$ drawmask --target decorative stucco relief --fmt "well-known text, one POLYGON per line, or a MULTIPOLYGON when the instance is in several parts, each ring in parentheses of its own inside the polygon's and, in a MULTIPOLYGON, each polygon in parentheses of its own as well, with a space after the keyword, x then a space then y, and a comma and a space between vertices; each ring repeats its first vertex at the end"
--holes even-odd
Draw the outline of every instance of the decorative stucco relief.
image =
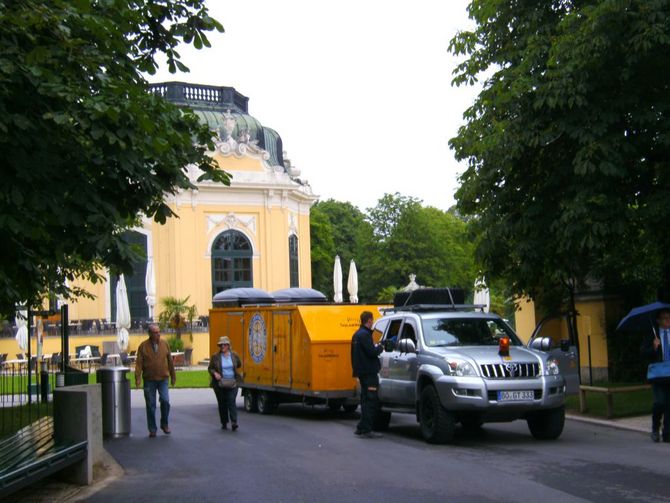
POLYGON ((253 215, 237 215, 233 213, 229 213, 227 214, 211 214, 207 216, 208 233, 210 232, 215 228, 221 226, 226 230, 238 228, 245 229, 251 232, 251 234, 256 235, 256 217, 253 215))
POLYGON ((224 121, 222 127, 217 131, 219 139, 215 141, 217 151, 224 155, 234 155, 238 157, 248 156, 266 161, 270 159, 270 153, 258 147, 257 140, 251 140, 251 136, 248 128, 240 128, 237 138, 233 138, 232 134, 237 124, 237 121, 229 109, 224 114, 224 121))

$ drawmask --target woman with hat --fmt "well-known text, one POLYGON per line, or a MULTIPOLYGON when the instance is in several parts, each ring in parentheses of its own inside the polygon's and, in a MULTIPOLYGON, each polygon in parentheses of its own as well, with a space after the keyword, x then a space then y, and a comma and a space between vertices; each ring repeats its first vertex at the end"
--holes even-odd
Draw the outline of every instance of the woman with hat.
POLYGON ((241 361, 239 357, 231 348, 230 339, 226 336, 222 336, 217 343, 219 351, 211 356, 208 371, 212 377, 211 384, 216 396, 221 424, 222 429, 227 429, 228 419, 230 418, 232 430, 234 431, 238 429, 237 417, 236 400, 238 389, 238 381, 242 378, 237 370, 241 367, 241 361))

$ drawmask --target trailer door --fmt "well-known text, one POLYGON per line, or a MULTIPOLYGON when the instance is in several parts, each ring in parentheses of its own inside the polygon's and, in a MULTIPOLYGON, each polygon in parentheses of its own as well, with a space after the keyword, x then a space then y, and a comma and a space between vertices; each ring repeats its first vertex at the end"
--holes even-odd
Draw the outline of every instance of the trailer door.
POLYGON ((272 344, 273 366, 273 382, 274 386, 287 387, 291 387, 291 323, 291 312, 273 311, 272 326, 272 344))

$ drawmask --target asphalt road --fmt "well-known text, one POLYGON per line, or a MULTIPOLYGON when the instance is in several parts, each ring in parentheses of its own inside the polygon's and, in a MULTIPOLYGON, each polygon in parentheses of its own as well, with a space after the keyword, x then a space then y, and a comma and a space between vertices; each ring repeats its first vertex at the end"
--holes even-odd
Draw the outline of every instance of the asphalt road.
POLYGON ((87 499, 92 502, 132 501, 247 502, 432 502, 549 502, 598 501, 670 502, 670 444, 654 444, 643 434, 568 420, 564 433, 558 441, 542 442, 532 439, 524 422, 485 425, 480 432, 458 431, 454 445, 434 446, 425 443, 412 416, 395 414, 383 439, 359 439, 353 435, 357 414, 334 414, 321 407, 309 408, 298 405, 283 405, 271 416, 244 413, 239 399, 239 431, 220 431, 213 392, 209 390, 171 390, 172 401, 171 424, 173 435, 147 438, 141 393, 133 391, 132 436, 104 442, 107 449, 123 467, 126 474, 87 499))

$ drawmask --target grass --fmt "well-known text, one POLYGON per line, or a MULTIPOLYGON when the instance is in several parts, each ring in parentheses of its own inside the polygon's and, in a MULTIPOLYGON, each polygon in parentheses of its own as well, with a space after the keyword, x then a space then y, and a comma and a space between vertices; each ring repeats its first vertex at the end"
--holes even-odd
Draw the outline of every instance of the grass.
MULTIPOLYGON (((186 371, 176 371, 177 382, 175 388, 205 388, 209 387, 210 377, 207 370, 202 370, 186 371)), ((4 377, 0 386, 0 395, 8 395, 26 392, 28 384, 27 376, 12 376, 4 377)), ((98 381, 95 372, 88 374, 88 384, 94 384, 98 381)), ((134 372, 128 372, 127 377, 131 384, 131 388, 135 387, 134 372)), ((52 392, 55 385, 55 378, 51 375, 49 381, 52 392)), ((32 383, 36 383, 36 378, 33 374, 32 383)))
MULTIPOLYGON (((651 390, 636 391, 617 393, 613 395, 613 409, 614 417, 621 417, 645 415, 651 414, 652 402, 652 395, 651 390)), ((586 392, 587 411, 583 414, 601 418, 606 418, 607 404, 607 399, 605 393, 586 392)), ((580 413, 579 395, 572 395, 567 397, 566 402, 566 410, 573 413, 580 413)), ((638 385, 641 383, 594 383, 595 386, 620 387, 638 385)))
POLYGON ((33 404, 29 406, 27 405, 12 407, 0 407, 0 437, 2 437, 13 434, 23 427, 28 425, 40 418, 52 414, 49 406, 33 404))
MULTIPOLYGON (((0 407, 0 437, 11 434, 40 418, 51 413, 45 406, 34 403, 29 410, 27 405, 14 407, 6 406, 0 407)), ((177 371, 176 388, 209 388, 210 378, 207 370, 197 370, 193 371, 177 371)), ((3 379, 3 389, 0 394, 7 394, 18 393, 27 387, 27 376, 3 379)), ((134 373, 130 371, 127 375, 131 385, 131 390, 135 388, 134 373)), ((89 384, 96 384, 96 374, 92 373, 87 375, 89 384)), ((54 379, 50 379, 53 391, 54 379)))
MULTIPOLYGON (((207 370, 197 370, 193 371, 176 371, 176 384, 175 388, 208 388, 210 383, 210 377, 207 370)), ((135 384, 135 376, 134 372, 128 372, 128 378, 131 383, 131 387, 134 388, 135 384)))

